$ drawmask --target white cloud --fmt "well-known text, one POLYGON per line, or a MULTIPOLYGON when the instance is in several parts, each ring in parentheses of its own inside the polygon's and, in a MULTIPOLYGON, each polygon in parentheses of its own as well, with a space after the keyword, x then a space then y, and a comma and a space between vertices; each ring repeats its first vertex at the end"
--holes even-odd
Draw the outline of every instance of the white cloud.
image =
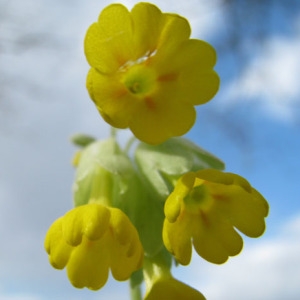
POLYGON ((254 101, 269 114, 276 118, 285 121, 292 121, 295 117, 299 116, 300 96, 300 87, 299 83, 300 69, 300 44, 299 34, 292 38, 284 37, 275 37, 269 40, 263 49, 261 54, 256 57, 250 66, 239 79, 234 82, 228 87, 227 92, 229 97, 225 97, 233 100, 229 105, 238 101, 241 102, 248 100, 254 101))
POLYGON ((180 269, 176 271, 181 278, 192 286, 199 289, 209 300, 273 300, 287 299, 292 300, 300 299, 300 288, 299 284, 300 272, 300 214, 288 221, 277 235, 273 237, 263 238, 247 242, 241 254, 230 259, 224 265, 215 265, 205 262, 194 253, 192 265, 184 270, 184 274, 180 269))

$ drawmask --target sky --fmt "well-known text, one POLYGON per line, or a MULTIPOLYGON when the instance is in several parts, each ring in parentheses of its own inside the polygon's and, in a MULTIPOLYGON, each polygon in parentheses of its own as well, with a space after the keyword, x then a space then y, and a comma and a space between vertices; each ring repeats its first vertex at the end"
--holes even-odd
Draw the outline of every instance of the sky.
MULTIPOLYGON (((100 117, 85 89, 85 78, 89 68, 83 53, 83 40, 87 27, 97 19, 99 13, 110 1, 97 0, 77 1, 0 0, 0 205, 0 300, 99 299, 129 299, 128 283, 110 280, 104 288, 97 292, 76 289, 71 286, 64 271, 54 270, 50 265, 43 247, 45 233, 52 222, 72 208, 72 185, 74 177, 74 170, 70 163, 75 150, 68 139, 76 132, 88 133, 100 139, 109 137, 109 128, 100 117)), ((289 34, 274 31, 236 77, 230 75, 231 62, 220 54, 216 68, 221 78, 220 91, 213 101, 196 109, 198 114, 196 126, 185 136, 225 161, 227 171, 237 173, 247 178, 251 184, 263 194, 270 204, 270 214, 267 220, 267 229, 263 237, 258 239, 246 239, 242 253, 220 266, 213 265, 194 255, 191 266, 175 268, 173 275, 198 289, 210 300, 233 300, 238 299, 265 300, 284 299, 291 300, 300 298, 300 210, 299 197, 300 159, 299 121, 300 93, 299 81, 300 69, 300 13, 293 18, 288 20, 289 34)), ((213 44, 226 21, 222 13, 223 7, 194 0, 174 2, 153 0, 164 11, 180 13, 190 21, 194 37, 208 40, 213 44)), ((120 131, 120 141, 125 141, 131 134, 127 131, 120 131)), ((130 8, 139 1, 120 1, 130 8)))

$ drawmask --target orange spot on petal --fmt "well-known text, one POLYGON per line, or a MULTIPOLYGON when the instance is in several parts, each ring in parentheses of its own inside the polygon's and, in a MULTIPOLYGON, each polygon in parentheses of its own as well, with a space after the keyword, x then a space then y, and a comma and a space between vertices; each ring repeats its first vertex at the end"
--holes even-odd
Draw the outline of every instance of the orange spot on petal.
POLYGON ((171 74, 166 74, 159 77, 158 76, 158 81, 163 81, 161 82, 168 81, 174 81, 178 78, 178 74, 174 73, 169 73, 171 74))
POLYGON ((128 90, 124 88, 125 89, 118 89, 114 91, 113 98, 121 98, 127 94, 128 92, 128 90))
POLYGON ((154 100, 150 97, 145 97, 144 99, 146 104, 149 109, 154 110, 156 107, 154 100))

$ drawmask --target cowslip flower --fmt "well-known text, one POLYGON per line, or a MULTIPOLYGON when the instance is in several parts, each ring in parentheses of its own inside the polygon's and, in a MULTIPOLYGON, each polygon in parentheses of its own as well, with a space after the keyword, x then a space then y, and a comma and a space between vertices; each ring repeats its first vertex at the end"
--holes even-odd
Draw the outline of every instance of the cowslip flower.
POLYGON ((163 238, 165 246, 175 257, 180 264, 185 265, 190 263, 192 251, 192 244, 199 255, 210 262, 220 264, 225 262, 229 256, 237 255, 241 250, 243 245, 243 241, 237 230, 250 237, 258 237, 263 234, 265 227, 265 218, 268 213, 268 204, 261 194, 252 187, 245 179, 238 175, 230 173, 225 173, 212 169, 197 171, 187 173, 178 180, 174 190, 170 195, 166 201, 164 210, 166 215, 163 227, 163 238))
POLYGON ((191 30, 188 21, 179 15, 161 12, 157 7, 149 3, 137 3, 130 12, 122 4, 113 4, 106 7, 101 13, 97 22, 90 26, 85 36, 85 53, 87 60, 91 67, 87 77, 87 88, 90 96, 103 118, 111 125, 118 128, 129 128, 138 139, 150 144, 158 144, 166 140, 170 137, 183 135, 193 126, 196 116, 194 106, 207 102, 215 95, 219 86, 219 78, 213 69, 216 61, 216 53, 212 46, 202 40, 190 39, 191 30))
POLYGON ((152 257, 145 257, 144 261, 143 270, 144 278, 146 285, 146 291, 145 295, 144 300, 155 300, 159 299, 178 300, 205 300, 205 298, 200 292, 186 284, 174 278, 171 273, 171 265, 172 260, 170 255, 164 247, 156 256, 152 257))
POLYGON ((120 281, 127 280, 131 275, 135 271, 142 267, 143 254, 143 250, 136 230, 126 215, 119 209, 108 207, 96 203, 92 203, 76 207, 54 222, 48 230, 45 240, 45 248, 49 256, 49 261, 54 268, 61 269, 66 268, 69 279, 73 286, 80 288, 86 287, 93 290, 99 290, 107 281, 110 269, 112 274, 115 279, 120 281))
POLYGON ((152 284, 146 292, 144 300, 155 300, 159 299, 178 300, 205 300, 205 298, 200 292, 186 284, 176 279, 170 275, 166 276, 162 276, 157 278, 152 284))

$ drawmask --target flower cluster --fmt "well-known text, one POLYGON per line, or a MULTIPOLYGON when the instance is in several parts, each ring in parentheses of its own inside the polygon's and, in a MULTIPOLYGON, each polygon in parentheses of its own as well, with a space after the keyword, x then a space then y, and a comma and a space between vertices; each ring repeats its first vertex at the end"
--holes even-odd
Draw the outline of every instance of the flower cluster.
POLYGON ((219 77, 213 69, 216 62, 216 53, 212 46, 203 41, 190 38, 191 31, 188 21, 179 15, 163 13, 154 5, 147 3, 137 3, 130 12, 122 4, 111 4, 102 11, 97 22, 89 27, 85 40, 85 52, 90 68, 87 78, 87 88, 90 96, 105 121, 116 128, 129 128, 140 141, 132 151, 132 141, 122 150, 113 129, 111 138, 99 141, 89 136, 78 135, 73 138, 74 144, 80 147, 73 160, 76 173, 73 189, 75 207, 53 223, 46 234, 45 247, 51 265, 58 269, 66 269, 70 282, 76 287, 97 290, 105 285, 110 272, 115 279, 121 281, 130 279, 133 300, 141 300, 140 285, 144 281, 146 285, 144 300, 168 299, 175 300, 204 300, 204 296, 198 291, 173 277, 171 271, 174 264, 188 265, 191 260, 193 246, 200 256, 209 262, 219 264, 226 262, 229 257, 237 255, 242 250, 243 242, 240 232, 250 237, 260 237, 265 229, 265 219, 268 213, 268 203, 258 191, 253 188, 247 180, 238 175, 223 172, 224 162, 181 136, 194 125, 196 114, 194 106, 206 103, 215 95, 219 86, 219 77))

